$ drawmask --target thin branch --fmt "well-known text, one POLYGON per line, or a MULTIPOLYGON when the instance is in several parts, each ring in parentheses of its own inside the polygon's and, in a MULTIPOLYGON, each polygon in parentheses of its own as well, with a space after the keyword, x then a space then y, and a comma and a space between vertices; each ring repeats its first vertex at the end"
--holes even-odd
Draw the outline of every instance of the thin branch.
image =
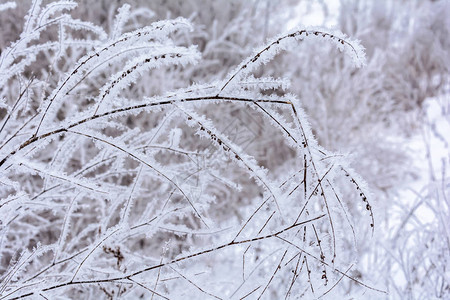
POLYGON ((271 43, 266 46, 246 61, 246 63, 242 64, 240 68, 232 75, 230 77, 220 89, 218 95, 234 80, 239 73, 250 66, 250 64, 255 63, 262 55, 273 47, 280 44, 285 39, 295 38, 304 34, 305 36, 312 35, 316 35, 316 36, 320 35, 323 37, 328 37, 332 39, 336 39, 339 43, 349 45, 358 58, 358 54, 356 50, 351 43, 348 42, 343 39, 336 37, 332 34, 325 32, 317 30, 308 30, 302 29, 304 30, 298 30, 289 34, 280 37, 271 43))
POLYGON ((267 289, 271 283, 275 276, 277 272, 281 269, 281 265, 288 251, 289 250, 285 250, 285 251, 281 259, 276 268, 269 281, 263 290, 258 298, 258 300, 262 297, 264 293, 267 289))
POLYGON ((67 132, 69 132, 80 135, 100 141, 104 143, 125 153, 131 157, 142 163, 160 175, 168 181, 179 190, 191 206, 195 213, 206 227, 209 228, 209 227, 206 223, 201 215, 196 208, 193 203, 181 187, 174 181, 167 176, 163 171, 159 169, 155 166, 150 164, 143 159, 132 153, 122 147, 116 145, 112 142, 102 138, 86 133, 71 130, 67 132))
POLYGON ((164 299, 170 300, 171 299, 157 292, 153 289, 151 289, 135 280, 131 278, 126 278, 132 282, 136 283, 136 284, 152 293, 152 298, 154 294, 155 295, 156 295, 164 299))
MULTIPOLYGON (((346 275, 341 275, 341 277, 336 281, 334 285, 320 296, 317 298, 319 299, 323 297, 336 287, 339 283, 345 276, 346 275)), ((349 268, 343 273, 346 274, 347 274, 353 266, 353 264, 351 264, 349 268)))
MULTIPOLYGON (((87 280, 73 281, 73 280, 48 287, 41 290, 45 291, 57 289, 74 285, 91 284, 96 284, 104 282, 111 282, 129 279, 140 274, 163 267, 187 260, 210 253, 215 252, 222 249, 237 245, 247 244, 272 238, 281 238, 278 236, 283 233, 291 230, 298 227, 319 220, 327 215, 323 214, 314 218, 295 224, 289 226, 278 231, 274 233, 259 237, 257 237, 240 241, 234 241, 211 248, 190 254, 177 258, 164 263, 157 264, 128 274, 123 276, 112 278, 97 279, 87 280)), ((34 294, 32 293, 28 293, 23 295, 18 296, 11 299, 18 299, 28 297, 34 294)))
POLYGON ((289 241, 281 237, 278 236, 276 237, 291 245, 295 247, 299 250, 303 252, 308 256, 328 267, 333 271, 342 275, 347 278, 364 287, 384 294, 388 294, 386 291, 375 288, 368 285, 362 282, 357 279, 350 276, 349 276, 343 272, 329 264, 325 261, 306 251, 300 247, 289 241))
POLYGON ((221 299, 219 300, 223 299, 217 296, 211 293, 206 291, 195 283, 189 279, 180 272, 176 270, 176 269, 171 266, 169 266, 173 271, 177 273, 184 279, 203 293, 217 299, 221 299))

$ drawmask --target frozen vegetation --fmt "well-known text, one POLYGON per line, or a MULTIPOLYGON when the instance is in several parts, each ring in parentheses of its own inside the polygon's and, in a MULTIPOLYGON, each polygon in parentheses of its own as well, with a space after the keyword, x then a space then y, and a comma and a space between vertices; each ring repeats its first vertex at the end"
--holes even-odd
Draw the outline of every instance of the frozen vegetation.
POLYGON ((59 1, 20 1, 0 3, 0 299, 450 299, 450 18, 449 1, 350 1, 269 1, 131 0, 128 4, 121 1, 59 1))

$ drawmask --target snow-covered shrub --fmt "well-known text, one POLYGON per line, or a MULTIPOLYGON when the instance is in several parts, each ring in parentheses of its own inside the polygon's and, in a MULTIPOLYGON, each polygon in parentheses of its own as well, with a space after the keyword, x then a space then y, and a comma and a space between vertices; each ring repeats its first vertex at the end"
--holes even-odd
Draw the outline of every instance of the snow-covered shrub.
MULTIPOLYGON (((133 90, 147 87, 152 79, 164 86, 191 64, 201 65, 201 57, 195 46, 179 46, 170 38, 179 31, 189 33, 192 25, 185 19, 162 20, 130 32, 122 32, 131 8, 126 4, 119 9, 110 33, 98 26, 72 17, 68 12, 77 6, 74 1, 57 1, 44 6, 39 0, 34 0, 28 13, 20 37, 0 54, 1 125, 0 130, 0 297, 10 299, 40 295, 45 298, 141 297, 182 298, 251 298, 314 297, 329 296, 347 292, 341 287, 351 282, 365 291, 384 293, 349 274, 358 256, 353 248, 342 245, 343 237, 350 236, 356 245, 355 224, 346 206, 359 206, 365 211, 365 222, 357 225, 374 230, 375 222, 366 185, 347 163, 343 155, 325 150, 316 141, 299 99, 287 92, 289 80, 281 78, 259 77, 254 72, 282 51, 296 47, 304 40, 333 44, 350 56, 357 68, 364 63, 364 52, 359 44, 340 33, 317 28, 298 28, 269 40, 223 79, 158 93, 153 91, 141 98, 133 98, 133 90), (263 167, 257 156, 243 146, 246 142, 235 140, 220 119, 231 117, 217 113, 231 104, 259 119, 287 147, 296 159, 281 166, 282 172, 263 167), (241 199, 233 214, 219 210, 229 199, 234 195, 241 199), (351 198, 342 198, 340 189, 352 189, 351 198)), ((14 5, 3 5, 1 9, 10 9, 14 5)))

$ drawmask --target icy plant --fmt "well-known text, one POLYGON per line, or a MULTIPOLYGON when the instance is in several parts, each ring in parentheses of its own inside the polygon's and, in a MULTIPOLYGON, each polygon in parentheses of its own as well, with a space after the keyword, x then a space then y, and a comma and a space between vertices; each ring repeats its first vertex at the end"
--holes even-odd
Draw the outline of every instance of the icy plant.
MULTIPOLYGON (((346 206, 357 206, 366 212, 365 226, 374 230, 375 222, 365 183, 349 166, 342 154, 329 152, 318 145, 299 100, 286 91, 290 82, 286 79, 257 76, 254 72, 283 50, 292 49, 306 39, 332 43, 351 57, 357 68, 365 63, 361 46, 340 33, 318 28, 299 28, 271 39, 237 67, 222 81, 194 85, 160 95, 149 95, 140 99, 133 98, 133 88, 148 84, 140 80, 143 73, 156 74, 160 69, 181 72, 191 64, 201 64, 201 56, 195 47, 176 46, 170 37, 176 32, 189 31, 191 24, 185 19, 164 20, 131 32, 121 33, 131 8, 126 4, 119 10, 112 32, 108 34, 100 27, 72 18, 67 12, 77 5, 71 1, 57 1, 44 6, 37 0, 32 3, 19 39, 1 52, 0 63, 1 122, 0 126, 0 257, 0 299, 40 296, 44 298, 135 297, 174 299, 188 296, 192 298, 275 298, 320 297, 345 292, 342 286, 383 293, 350 273, 357 260, 355 226, 346 206), (220 121, 219 110, 228 105, 235 105, 259 115, 273 127, 295 154, 296 159, 276 174, 259 163, 257 158, 232 137, 220 121), (220 210, 221 204, 231 200, 231 195, 239 195, 240 201, 234 203, 236 214, 220 210), (355 242, 351 251, 341 242, 343 236, 351 236, 355 242), (352 199, 340 197, 340 188, 355 190, 352 199), (130 126, 129 119, 140 120, 137 127, 130 126), (44 33, 53 38, 42 43, 44 33)), ((0 6, 2 10, 13 8, 13 3, 0 6)))
POLYGON ((421 161, 429 167, 426 173, 430 179, 424 178, 423 188, 418 191, 414 191, 415 197, 409 207, 400 207, 397 219, 399 224, 393 227, 390 239, 393 245, 388 249, 384 264, 390 270, 386 273, 390 274, 390 294, 399 298, 406 297, 410 299, 421 299, 433 297, 437 299, 446 299, 450 297, 450 288, 448 267, 450 255, 450 208, 450 186, 449 167, 450 151, 449 146, 450 136, 443 134, 450 129, 450 102, 444 97, 429 98, 424 109, 423 136, 426 152, 426 157, 421 161))

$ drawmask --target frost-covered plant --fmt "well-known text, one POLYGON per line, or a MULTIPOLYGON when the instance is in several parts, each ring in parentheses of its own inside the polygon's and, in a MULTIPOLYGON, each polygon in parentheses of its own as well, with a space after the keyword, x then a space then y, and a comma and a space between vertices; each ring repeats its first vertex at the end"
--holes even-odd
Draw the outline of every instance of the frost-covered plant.
POLYGON ((273 298, 310 296, 319 297, 347 292, 339 288, 349 282, 366 290, 383 293, 350 273, 358 255, 342 244, 343 236, 351 236, 356 245, 355 226, 346 207, 359 200, 367 213, 365 225, 373 231, 375 224, 366 184, 348 165, 342 155, 330 152, 319 146, 313 135, 300 101, 285 91, 290 83, 285 79, 254 76, 257 68, 270 61, 281 51, 295 47, 303 40, 331 42, 350 56, 358 68, 365 62, 361 46, 340 33, 317 28, 295 29, 271 39, 246 59, 223 80, 194 85, 162 94, 135 99, 130 92, 137 86, 148 84, 140 79, 143 73, 155 74, 160 70, 182 71, 187 65, 199 62, 201 58, 195 47, 176 46, 170 38, 173 33, 191 29, 190 23, 182 18, 160 21, 131 32, 121 33, 131 10, 127 4, 120 9, 111 33, 107 34, 102 28, 73 18, 65 12, 77 6, 73 1, 57 1, 42 7, 41 1, 34 0, 25 20, 24 30, 18 40, 2 51, 0 59, 1 102, 0 153, 0 241, 1 269, 0 298, 11 299, 39 295, 45 298, 140 297, 180 298, 187 295, 193 298, 273 298), (226 131, 216 119, 222 117, 216 111, 232 104, 258 115, 292 150, 297 159, 284 166, 284 173, 273 174, 226 131), (232 193, 242 197, 235 218, 217 209, 232 193), (56 31, 56 41, 41 42, 41 34, 56 31), (340 188, 353 188, 352 199, 341 198, 340 188), (146 120, 147 126, 133 127, 133 118, 146 120), (93 83, 103 82, 100 90, 93 83))
POLYGON ((425 111, 422 131, 426 150, 422 162, 428 170, 416 185, 420 190, 414 189, 410 197, 398 203, 393 214, 394 220, 389 237, 390 245, 385 246, 386 255, 380 264, 381 272, 389 275, 387 281, 390 293, 394 298, 422 299, 427 298, 446 299, 450 297, 450 285, 448 268, 450 255, 450 183, 449 168, 450 150, 449 145, 450 137, 444 133, 450 131, 450 102, 443 96, 427 100, 425 111))

